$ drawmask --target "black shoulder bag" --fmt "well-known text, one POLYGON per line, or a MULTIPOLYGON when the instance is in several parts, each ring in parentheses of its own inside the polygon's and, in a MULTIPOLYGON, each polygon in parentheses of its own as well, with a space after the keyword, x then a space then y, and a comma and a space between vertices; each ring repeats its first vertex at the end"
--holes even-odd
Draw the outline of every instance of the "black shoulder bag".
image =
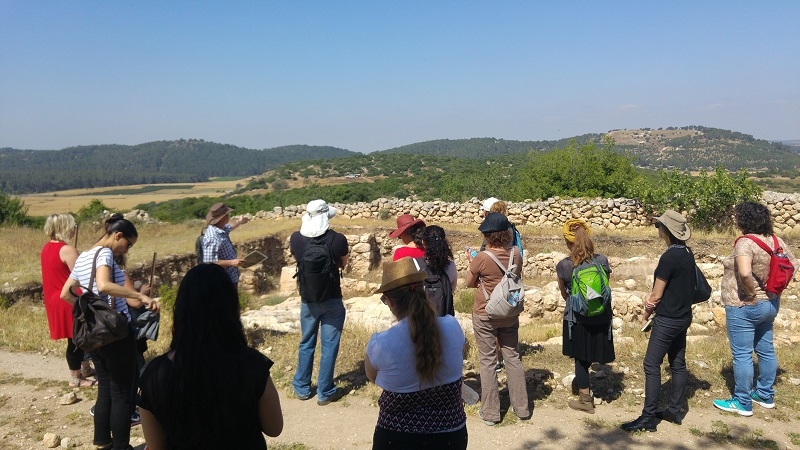
POLYGON ((73 290, 74 286, 70 288, 70 293, 74 296, 78 297, 73 306, 73 341, 76 346, 87 352, 92 352, 108 344, 127 337, 129 333, 128 318, 115 310, 116 297, 111 296, 111 306, 100 296, 92 291, 96 274, 96 260, 102 248, 95 253, 92 263, 92 269, 88 287, 80 286, 83 292, 79 297, 73 290))

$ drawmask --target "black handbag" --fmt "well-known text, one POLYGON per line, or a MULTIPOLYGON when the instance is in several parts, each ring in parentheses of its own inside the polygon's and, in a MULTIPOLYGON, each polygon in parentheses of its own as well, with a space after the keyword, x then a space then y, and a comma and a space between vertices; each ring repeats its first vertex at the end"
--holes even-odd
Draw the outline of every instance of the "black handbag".
POLYGON ((96 274, 96 260, 102 248, 100 247, 94 256, 89 284, 89 288, 80 285, 82 292, 80 296, 76 295, 71 287, 69 292, 78 297, 73 306, 73 341, 77 347, 87 352, 92 352, 104 346, 129 336, 129 327, 127 317, 116 311, 114 306, 115 298, 111 296, 112 302, 111 306, 105 299, 92 291, 96 274))
POLYGON ((700 303, 707 301, 711 295, 712 289, 706 278, 695 262, 695 270, 696 278, 693 301, 692 302, 693 304, 700 303))

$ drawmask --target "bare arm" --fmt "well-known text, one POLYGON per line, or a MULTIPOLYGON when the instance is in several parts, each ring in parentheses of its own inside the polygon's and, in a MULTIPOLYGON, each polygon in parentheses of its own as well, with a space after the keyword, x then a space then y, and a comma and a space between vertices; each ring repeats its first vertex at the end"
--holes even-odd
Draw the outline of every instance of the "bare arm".
POLYGON ((139 408, 142 424, 142 428, 147 447, 150 450, 168 450, 168 444, 165 431, 161 425, 150 411, 139 406, 139 408))
POLYGON ((76 261, 79 254, 75 248, 69 245, 65 245, 60 248, 59 254, 61 261, 72 271, 74 267, 76 261))
POLYGON ((235 229, 241 225, 245 224, 249 222, 248 218, 243 216, 239 216, 239 217, 235 219, 230 222, 230 230, 228 231, 231 231, 235 229))
POLYGON ((279 395, 271 377, 268 377, 264 392, 260 398, 258 404, 258 411, 260 424, 263 432, 270 437, 276 437, 281 434, 284 424, 279 395))
POLYGON ((645 312, 642 319, 642 323, 647 321, 653 313, 656 306, 662 299, 667 283, 666 281, 659 278, 655 278, 654 285, 652 291, 645 296, 645 312))
POLYGON ((79 286, 79 282, 71 278, 67 278, 67 279, 61 291, 60 298, 70 304, 74 304, 76 297, 70 292, 70 288, 79 286))
POLYGON ((96 274, 96 281, 99 292, 114 297, 125 298, 127 303, 135 307, 145 304, 149 310, 158 310, 158 304, 148 296, 140 293, 133 289, 132 283, 128 288, 130 281, 125 274, 126 286, 121 286, 111 281, 111 267, 104 265, 97 267, 96 274))
POLYGON ((744 299, 742 301, 747 302, 755 300, 756 294, 756 282, 752 272, 752 257, 747 255, 740 255, 735 257, 736 272, 735 273, 738 283, 745 295, 744 299))
POLYGON ((341 257, 339 265, 340 268, 343 269, 346 267, 349 261, 349 255, 345 255, 341 257))
POLYGON ((368 355, 365 355, 364 366, 365 364, 365 370, 367 377, 370 381, 374 383, 377 376, 377 369, 372 365, 368 355))
POLYGON ((558 286, 560 292, 563 300, 567 300, 569 296, 568 295, 564 281, 560 278, 557 278, 558 286))

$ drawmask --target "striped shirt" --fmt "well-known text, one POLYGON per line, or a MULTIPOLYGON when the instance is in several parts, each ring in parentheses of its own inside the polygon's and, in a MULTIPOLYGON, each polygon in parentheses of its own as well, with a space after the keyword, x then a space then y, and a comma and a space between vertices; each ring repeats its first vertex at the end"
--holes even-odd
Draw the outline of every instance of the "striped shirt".
MULTIPOLYGON (((100 293, 98 289, 96 279, 91 287, 89 285, 93 263, 93 258, 97 252, 99 245, 92 248, 81 253, 77 259, 69 278, 77 281, 82 287, 90 287, 93 292, 99 295, 111 304, 110 295, 100 293)), ((114 261, 111 249, 107 248, 103 248, 99 253, 96 260, 97 267, 104 266, 110 267, 113 282, 121 286, 125 285, 125 276, 123 272, 114 261)), ((131 319, 125 298, 115 298, 115 310, 127 316, 129 323, 131 319)))
MULTIPOLYGON (((230 224, 226 224, 222 229, 213 225, 207 226, 203 239, 203 263, 213 263, 220 260, 232 260, 237 259, 236 252, 230 239, 229 234, 232 228, 230 224)), ((239 271, 238 267, 224 267, 234 285, 239 282, 239 271)))

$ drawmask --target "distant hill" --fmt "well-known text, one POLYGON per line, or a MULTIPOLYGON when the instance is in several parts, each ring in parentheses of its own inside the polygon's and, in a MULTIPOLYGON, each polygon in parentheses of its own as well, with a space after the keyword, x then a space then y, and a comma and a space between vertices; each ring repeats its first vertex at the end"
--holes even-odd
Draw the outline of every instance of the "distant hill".
POLYGON ((790 171, 800 169, 800 156, 789 146, 782 143, 756 139, 750 135, 727 130, 697 126, 671 127, 655 130, 646 128, 631 130, 612 130, 607 134, 614 139, 618 150, 629 152, 637 157, 636 165, 654 168, 673 168, 694 170, 703 168, 710 169, 721 166, 729 170, 738 170, 743 168, 753 171, 767 170, 778 171, 790 171))
POLYGON ((800 166, 800 147, 793 147, 782 143, 756 139, 752 136, 732 131, 698 126, 685 126, 654 130, 649 128, 611 131, 606 134, 592 133, 564 139, 549 141, 521 141, 487 138, 433 140, 385 150, 377 153, 406 153, 472 158, 496 157, 536 151, 545 152, 555 148, 562 148, 572 141, 579 145, 588 142, 600 143, 605 135, 614 139, 618 151, 635 156, 637 165, 655 169, 668 169, 673 168, 689 170, 712 169, 720 165, 729 170, 737 170, 744 168, 749 170, 796 171, 800 166))
POLYGON ((355 155, 359 153, 328 146, 293 145, 261 150, 256 150, 198 140, 181 140, 174 141, 157 141, 133 146, 119 145, 99 145, 72 147, 59 150, 20 150, 9 148, 0 149, 0 191, 13 194, 53 191, 57 190, 137 184, 205 181, 212 177, 256 175, 283 164, 300 160, 337 158, 355 155))
POLYGON ((526 153, 530 150, 545 151, 563 147, 574 141, 580 144, 587 142, 600 142, 604 134, 587 134, 574 137, 549 141, 523 141, 488 138, 454 139, 456 140, 445 139, 428 141, 402 146, 372 153, 411 154, 475 158, 483 158, 491 156, 499 156, 526 153))
POLYGON ((519 164, 529 152, 545 152, 575 143, 579 145, 589 142, 600 143, 606 135, 614 139, 616 151, 634 156, 636 165, 651 169, 675 169, 688 170, 712 169, 720 165, 729 170, 746 169, 750 171, 795 176, 800 168, 800 147, 778 142, 771 142, 733 131, 697 126, 650 129, 611 130, 607 133, 593 133, 552 141, 522 141, 493 138, 449 139, 426 141, 371 153, 367 155, 333 147, 297 145, 256 150, 198 140, 158 141, 134 146, 112 145, 80 146, 55 151, 0 149, 0 191, 13 194, 122 185, 206 181, 209 177, 265 175, 250 183, 249 189, 266 189, 276 180, 366 176, 393 176, 412 173, 420 169, 464 174, 471 173, 477 163, 519 164))

